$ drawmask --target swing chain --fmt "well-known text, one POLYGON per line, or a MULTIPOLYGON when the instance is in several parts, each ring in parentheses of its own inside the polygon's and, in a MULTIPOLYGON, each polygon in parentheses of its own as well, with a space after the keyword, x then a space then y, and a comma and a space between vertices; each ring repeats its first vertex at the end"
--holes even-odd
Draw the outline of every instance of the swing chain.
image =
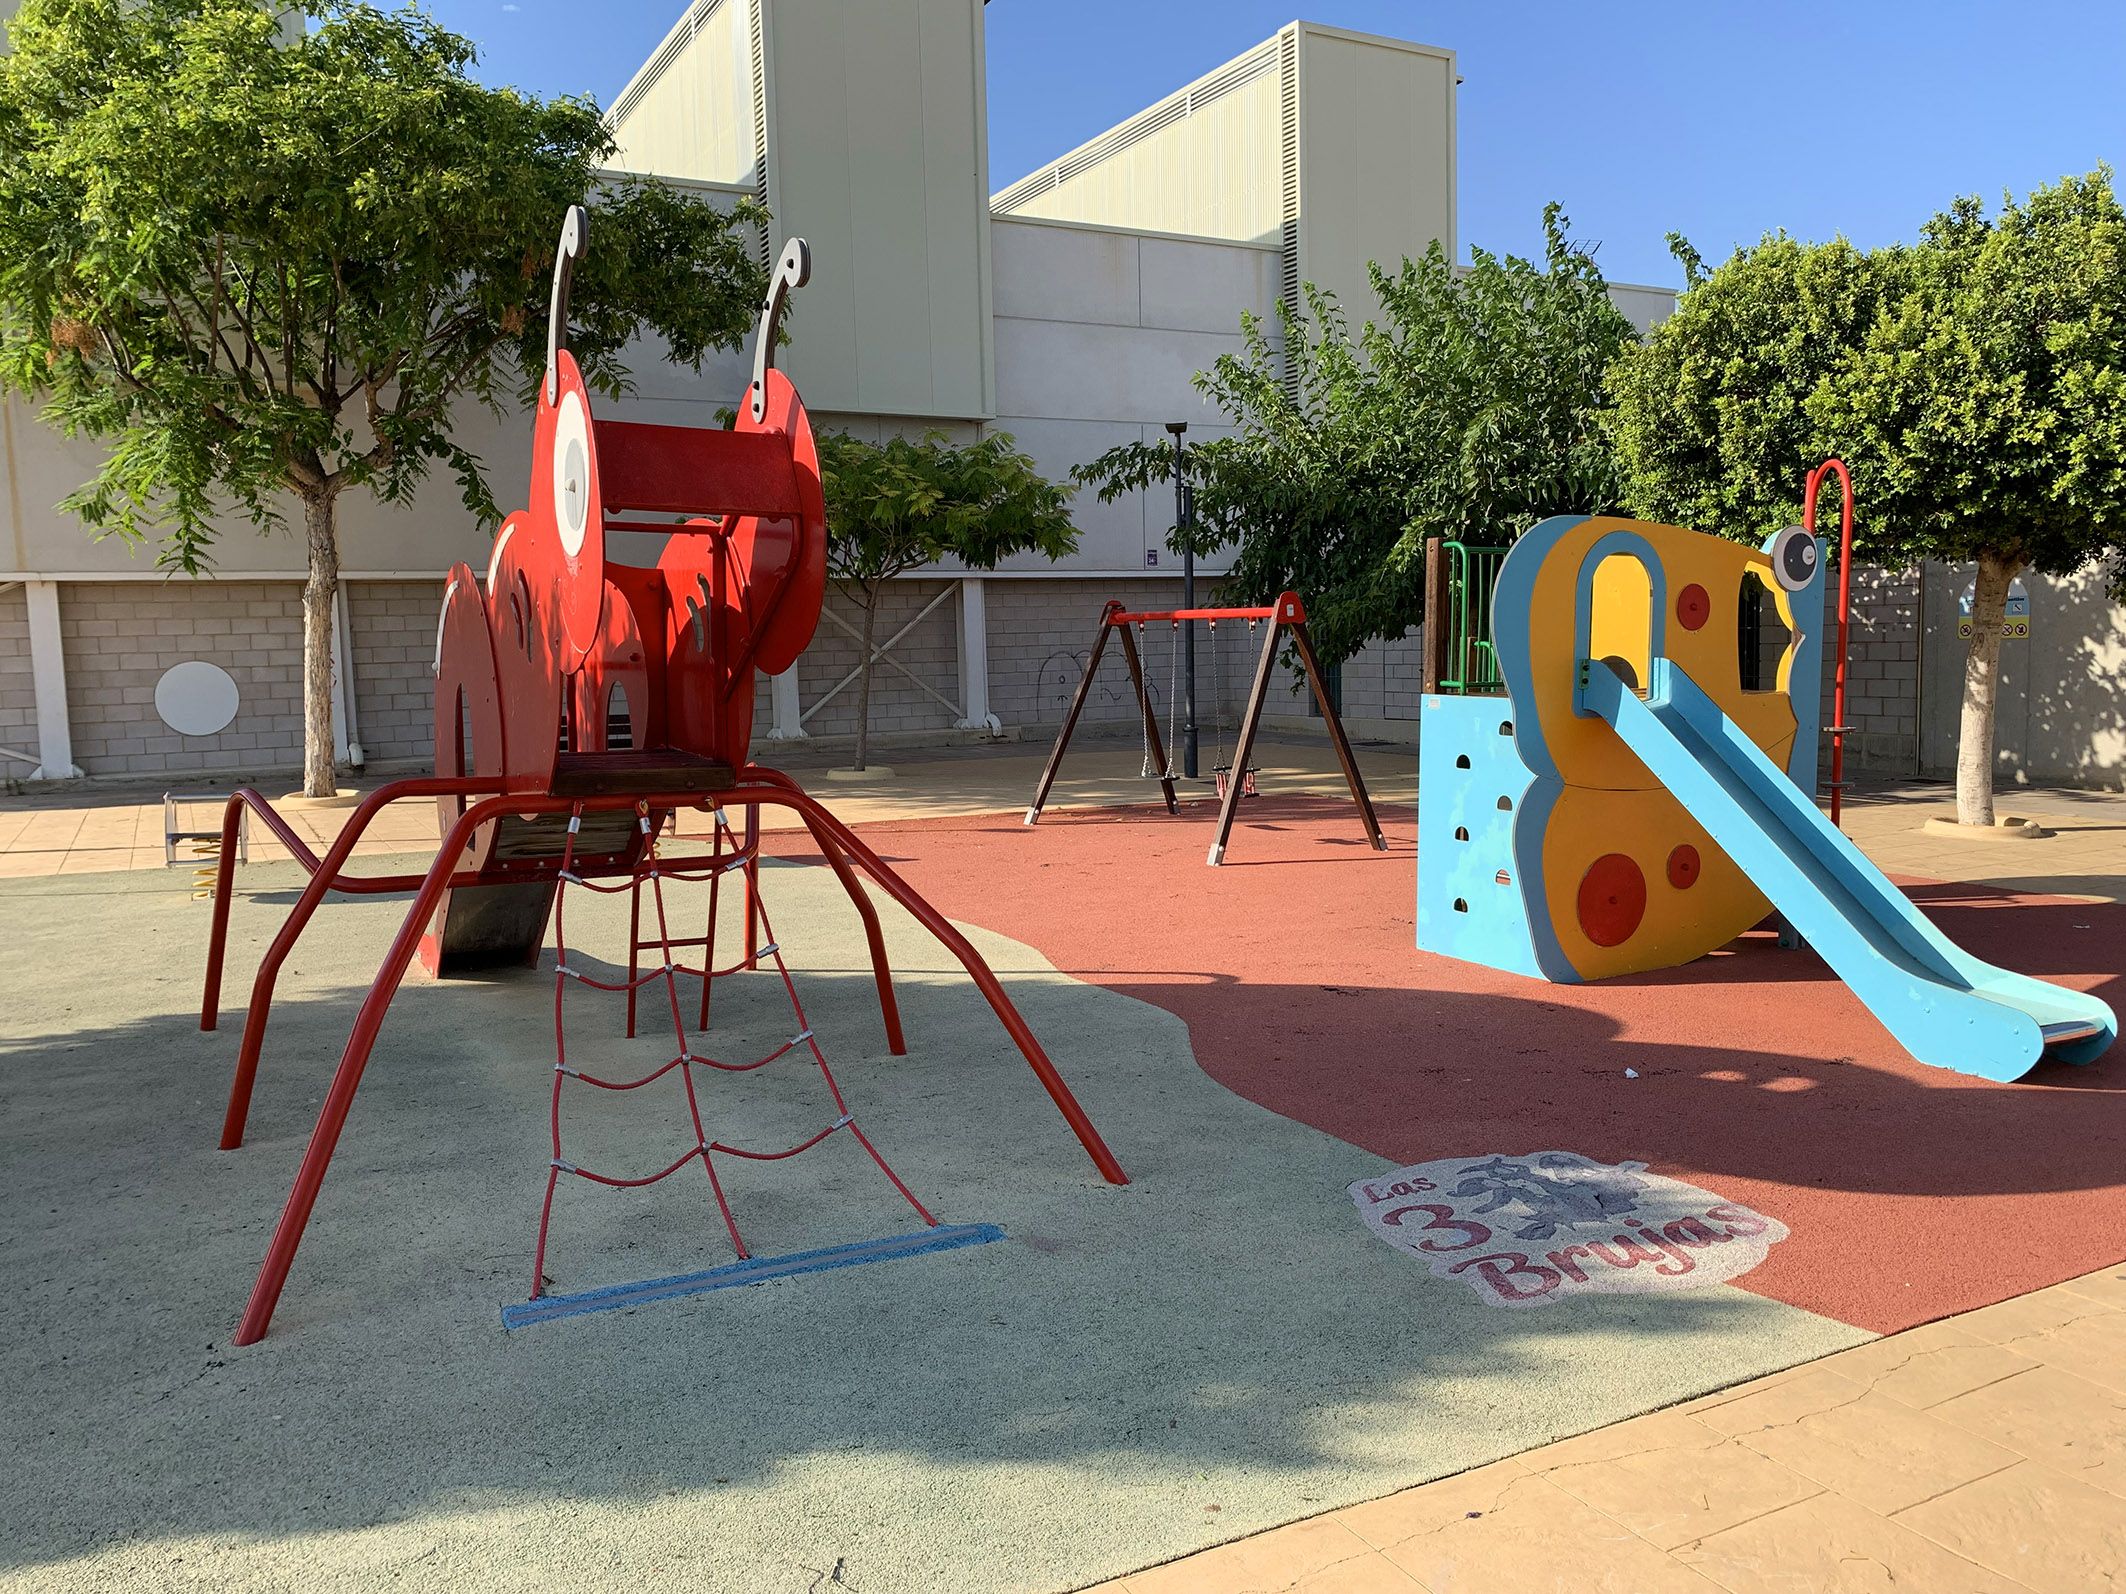
POLYGON ((1181 632, 1179 623, 1174 622, 1170 624, 1169 649, 1170 675, 1168 713, 1169 722, 1166 749, 1166 767, 1163 779, 1174 779, 1177 773, 1174 761, 1181 742, 1180 712, 1182 696, 1180 685, 1181 632))
MULTIPOLYGON (((1151 763, 1151 743, 1155 717, 1140 716, 1142 751, 1140 763, 1140 778, 1172 779, 1174 775, 1173 758, 1173 740, 1170 734, 1164 753, 1165 769, 1155 773, 1151 763)), ((1147 657, 1147 637, 1146 622, 1139 620, 1137 624, 1138 643, 1137 647, 1139 680, 1148 689, 1150 683, 1144 680, 1144 670, 1147 657)), ((1172 668, 1178 673, 1178 662, 1172 668)))
MULTIPOLYGON (((1218 741, 1217 764, 1213 767, 1217 795, 1222 801, 1234 773, 1227 746, 1226 708, 1222 680, 1222 654, 1216 636, 1217 621, 1210 621, 1214 704, 1218 741)), ((1249 797, 1258 795, 1255 778, 1256 769, 1251 765, 1239 772, 1242 796, 1249 797)), ((1258 622, 1253 617, 1246 621, 1251 644, 1258 622)))

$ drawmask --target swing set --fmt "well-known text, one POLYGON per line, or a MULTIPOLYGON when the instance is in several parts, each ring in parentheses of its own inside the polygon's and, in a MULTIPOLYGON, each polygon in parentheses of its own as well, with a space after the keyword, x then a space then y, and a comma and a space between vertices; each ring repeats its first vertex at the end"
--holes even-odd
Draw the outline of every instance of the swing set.
POLYGON ((1213 769, 1220 806, 1216 832, 1206 860, 1210 867, 1222 864, 1241 797, 1257 797, 1257 767, 1249 761, 1282 641, 1289 640, 1313 694, 1370 843, 1377 852, 1387 850, 1381 828, 1339 716, 1327 692, 1309 635, 1303 603, 1289 590, 1268 607, 1186 609, 1132 612, 1116 599, 1107 603, 1083 674, 1023 822, 1030 827, 1038 822, 1095 680, 1110 637, 1118 638, 1138 706, 1144 746, 1140 777, 1158 779, 1168 814, 1180 815, 1172 748, 1179 739, 1181 626, 1204 621, 1209 627, 1219 762, 1213 769), (1226 758, 1226 726, 1218 622, 1244 622, 1251 641, 1259 624, 1268 624, 1230 758, 1226 758), (1163 622, 1169 626, 1169 725, 1164 741, 1142 662, 1148 627, 1163 622))

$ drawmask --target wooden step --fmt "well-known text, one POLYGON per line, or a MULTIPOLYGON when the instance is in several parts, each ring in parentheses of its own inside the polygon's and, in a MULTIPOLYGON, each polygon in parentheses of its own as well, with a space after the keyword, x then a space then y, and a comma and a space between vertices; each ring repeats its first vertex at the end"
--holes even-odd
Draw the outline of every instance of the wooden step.
POLYGON ((651 748, 638 750, 558 753, 551 786, 554 795, 569 796, 696 794, 728 790, 736 786, 736 773, 728 762, 680 750, 651 748))

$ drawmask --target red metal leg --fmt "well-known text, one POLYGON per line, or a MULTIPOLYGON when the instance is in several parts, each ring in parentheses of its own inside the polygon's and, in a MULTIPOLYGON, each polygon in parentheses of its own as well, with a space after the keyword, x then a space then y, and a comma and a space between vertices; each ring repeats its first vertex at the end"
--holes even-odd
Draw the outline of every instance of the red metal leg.
POLYGON ((629 954, 625 1003, 625 1038, 633 1039, 636 1033, 636 983, 638 971, 640 944, 640 909, 641 883, 639 875, 631 885, 629 893, 629 954))
MULTIPOLYGON (((811 823, 804 809, 796 808, 830 868, 834 871, 859 914, 865 931, 891 1056, 906 1055, 907 1049, 881 923, 875 907, 835 841, 811 823)), ((747 770, 748 778, 764 778, 800 797, 806 796, 794 780, 781 772, 755 768, 747 770)), ((756 950, 750 943, 757 902, 755 872, 758 852, 747 872, 749 929, 749 956, 756 950)), ((748 829, 757 838, 757 806, 749 811, 755 816, 748 829)))
MULTIPOLYGON (((749 859, 743 873, 745 921, 744 945, 747 967, 752 967, 757 962, 759 913, 758 876, 760 833, 758 806, 749 806, 746 810, 746 820, 742 843, 749 859)), ((901 1047, 894 1050, 899 1054, 901 1047)))
MULTIPOLYGON (((499 798, 470 806, 448 833, 405 918, 360 1009, 233 1341, 240 1346, 254 1343, 266 1332, 387 1009, 412 959, 420 937, 452 877, 453 868, 473 830, 505 805, 499 798)), ((321 872, 312 882, 330 878, 321 872)))
POLYGON ((217 878, 200 1019, 201 1031, 213 1031, 217 1027, 220 989, 228 930, 238 833, 243 803, 242 794, 233 794, 225 805, 219 854, 217 860, 217 878))
MULTIPOLYGON (((322 860, 308 859, 311 874, 300 897, 268 949, 256 974, 220 1140, 221 1150, 236 1149, 242 1142, 266 1024, 278 972, 322 899, 338 883, 338 876, 360 835, 379 811, 401 796, 434 795, 435 780, 410 780, 388 784, 371 793, 352 811, 322 860)), ((278 830, 279 818, 260 797, 251 805, 263 810, 278 830)), ((231 799, 232 810, 238 800, 257 796, 244 791, 231 799)), ((455 851, 439 855, 453 865, 458 855, 455 851)), ((213 959, 212 975, 218 980, 219 958, 213 959)), ((297 861, 306 861, 307 848, 297 861)))

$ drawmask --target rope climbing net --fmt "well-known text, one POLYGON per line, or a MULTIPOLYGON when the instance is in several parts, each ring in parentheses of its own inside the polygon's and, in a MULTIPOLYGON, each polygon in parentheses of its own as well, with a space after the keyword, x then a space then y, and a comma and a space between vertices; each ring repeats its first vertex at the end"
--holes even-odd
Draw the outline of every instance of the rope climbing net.
POLYGON ((556 959, 553 1007, 556 1051, 550 1113, 551 1159, 535 1249, 531 1296, 536 1301, 546 1288, 545 1260, 557 1187, 564 1174, 617 1190, 653 1186, 698 1161, 738 1259, 751 1258, 715 1163, 718 1155, 763 1162, 791 1159, 846 1130, 929 1228, 938 1222, 893 1170, 858 1124, 817 1040, 757 890, 746 892, 748 947, 741 958, 722 969, 715 966, 719 890, 723 876, 748 866, 750 851, 736 841, 722 807, 715 806, 711 859, 698 869, 683 869, 662 864, 647 805, 638 805, 636 818, 645 838, 641 864, 633 874, 608 883, 586 879, 575 871, 575 852, 582 814, 580 803, 570 814, 554 909, 556 959), (636 1091, 676 1073, 681 1083, 695 1142, 669 1164, 643 1177, 619 1177, 582 1167, 564 1158, 561 1125, 563 1087, 570 1079, 606 1092, 636 1091), (749 1074, 801 1050, 809 1052, 837 1115, 831 1121, 786 1149, 759 1149, 712 1138, 704 1103, 709 1079, 697 1079, 696 1068, 724 1074, 749 1074), (612 1079, 577 1068, 568 1061, 563 995, 571 983, 632 997, 639 988, 661 980, 675 1028, 677 1053, 638 1078, 612 1079), (703 980, 702 1028, 707 1028, 709 989, 715 980, 771 963, 791 1004, 795 1033, 760 1057, 734 1063, 697 1052, 679 1005, 678 976, 685 975, 703 980), (655 923, 654 963, 625 980, 601 981, 572 965, 566 933, 565 902, 571 886, 601 894, 640 890, 649 887, 655 923), (709 884, 708 929, 699 968, 678 961, 673 941, 663 889, 666 880, 709 884))

